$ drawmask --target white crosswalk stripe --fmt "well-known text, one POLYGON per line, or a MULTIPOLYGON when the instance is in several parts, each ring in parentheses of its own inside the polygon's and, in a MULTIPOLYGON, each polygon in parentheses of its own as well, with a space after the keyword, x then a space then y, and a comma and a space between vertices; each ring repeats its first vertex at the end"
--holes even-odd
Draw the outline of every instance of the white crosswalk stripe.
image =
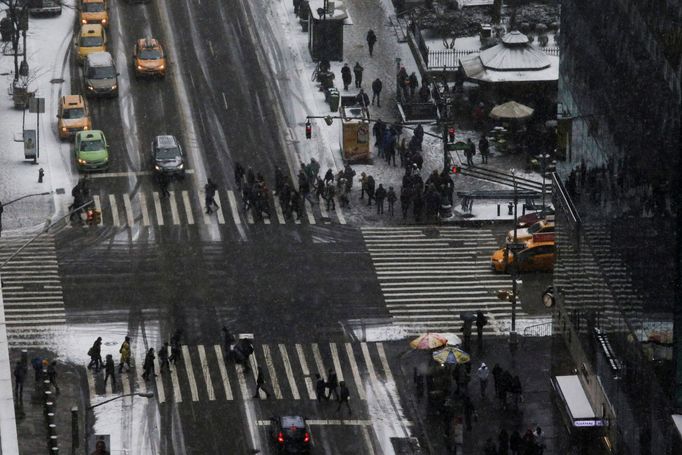
POLYGON ((13 257, 2 269, 2 286, 5 320, 9 345, 13 348, 39 348, 47 346, 52 338, 59 338, 65 334, 66 317, 54 238, 51 234, 45 234, 26 245, 32 237, 4 233, 0 241, 0 264, 13 257), (12 257, 22 247, 22 251, 12 257))
MULTIPOLYGON (((340 381, 345 381, 356 401, 366 401, 370 388, 374 395, 383 394, 394 398, 396 387, 393 373, 390 368, 387 353, 382 343, 356 343, 346 342, 340 345, 333 343, 256 344, 254 354, 250 357, 252 372, 245 374, 241 365, 226 363, 221 345, 182 346, 182 355, 177 363, 168 370, 160 371, 160 360, 155 359, 156 377, 151 377, 146 381, 140 377, 143 368, 134 368, 121 374, 116 373, 116 384, 122 384, 122 393, 145 393, 148 388, 155 393, 154 399, 159 403, 183 403, 183 395, 191 397, 191 402, 230 402, 252 400, 255 389, 255 377, 258 365, 262 365, 266 389, 271 395, 270 400, 315 400, 315 374, 320 373, 323 379, 328 378, 325 365, 332 366, 340 381), (315 359, 315 368, 310 369, 309 359, 315 359), (237 390, 232 389, 232 383, 239 385, 237 390), (200 365, 200 373, 194 370, 200 365)), ((121 390, 111 390, 111 382, 104 386, 104 372, 95 373, 88 371, 87 378, 90 401, 95 402, 105 396, 121 392, 121 390)), ((142 365, 142 359, 137 359, 136 365, 142 365)), ((261 393, 260 397, 265 400, 265 394, 261 393)))
MULTIPOLYGON (((363 237, 374 266, 386 306, 396 322, 411 335, 428 331, 457 331, 461 326, 460 312, 483 310, 490 323, 484 329, 485 333, 502 334, 507 328, 511 313, 511 303, 497 299, 497 290, 511 288, 509 276, 494 273, 490 266, 490 255, 499 247, 490 228, 441 227, 370 227, 362 229, 363 237)), ((527 314, 517 310, 517 318, 530 318, 527 314)))

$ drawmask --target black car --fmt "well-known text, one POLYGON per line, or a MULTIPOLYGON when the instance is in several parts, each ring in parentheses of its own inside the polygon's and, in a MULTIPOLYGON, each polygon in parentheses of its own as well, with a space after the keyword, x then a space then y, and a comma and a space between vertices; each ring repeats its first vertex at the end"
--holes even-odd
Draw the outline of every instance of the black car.
POLYGON ((310 453, 311 439, 308 427, 304 417, 296 416, 282 416, 278 417, 271 417, 270 428, 271 435, 278 448, 279 454, 306 454, 310 453))
POLYGON ((151 149, 152 161, 152 165, 155 172, 177 177, 182 178, 185 176, 185 166, 183 152, 179 142, 173 135, 159 135, 154 138, 151 149))

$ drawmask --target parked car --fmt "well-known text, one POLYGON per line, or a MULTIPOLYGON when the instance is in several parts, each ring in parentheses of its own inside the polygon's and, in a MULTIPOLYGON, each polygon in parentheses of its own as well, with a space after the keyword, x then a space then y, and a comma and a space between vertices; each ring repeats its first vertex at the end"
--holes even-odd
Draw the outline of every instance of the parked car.
POLYGON ((76 133, 74 148, 75 160, 79 171, 87 171, 106 170, 109 165, 109 148, 104 133, 99 130, 93 130, 89 131, 83 131, 76 133))
POLYGON ((26 3, 28 7, 28 10, 31 16, 36 16, 61 15, 62 11, 62 4, 61 0, 28 0, 26 3))
POLYGON ((276 445, 280 454, 307 454, 310 452, 311 440, 309 429, 304 417, 296 416, 282 416, 278 417, 271 417, 270 422, 270 434, 276 445))

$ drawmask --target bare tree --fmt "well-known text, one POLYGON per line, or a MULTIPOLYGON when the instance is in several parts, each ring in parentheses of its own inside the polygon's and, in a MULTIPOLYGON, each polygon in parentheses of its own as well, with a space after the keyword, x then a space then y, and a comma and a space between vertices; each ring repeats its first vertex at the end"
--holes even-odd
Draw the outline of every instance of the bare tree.
POLYGON ((19 41, 23 36, 23 62, 27 61, 25 49, 26 41, 26 32, 28 28, 28 6, 26 0, 0 0, 0 4, 6 6, 5 13, 12 26, 11 35, 11 41, 13 50, 14 64, 14 78, 15 84, 19 79, 20 74, 19 55, 19 41))

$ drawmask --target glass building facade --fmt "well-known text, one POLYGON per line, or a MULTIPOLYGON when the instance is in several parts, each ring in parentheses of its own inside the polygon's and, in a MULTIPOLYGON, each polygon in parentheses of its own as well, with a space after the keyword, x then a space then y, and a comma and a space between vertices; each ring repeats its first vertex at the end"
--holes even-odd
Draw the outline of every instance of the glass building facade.
MULTIPOLYGON (((676 378, 674 336, 674 321, 680 298, 680 252, 682 248, 679 213, 682 200, 680 125, 682 62, 682 3, 677 0, 562 0, 560 45, 561 57, 558 102, 558 148, 560 157, 554 181, 554 202, 557 209, 557 257, 554 274, 557 303, 555 314, 555 335, 568 345, 574 362, 571 371, 579 375, 595 412, 609 424, 590 434, 600 441, 601 451, 623 454, 679 454, 671 414, 675 413, 676 378)), ((567 367, 556 365, 555 374, 565 374, 567 367)))

